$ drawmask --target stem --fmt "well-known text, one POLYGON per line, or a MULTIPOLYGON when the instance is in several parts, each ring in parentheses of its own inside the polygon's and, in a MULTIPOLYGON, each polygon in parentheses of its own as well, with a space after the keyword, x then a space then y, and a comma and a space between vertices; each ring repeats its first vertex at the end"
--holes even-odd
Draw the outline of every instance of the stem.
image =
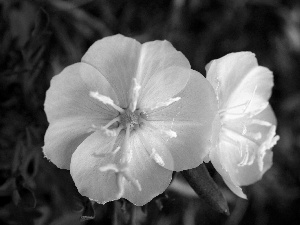
POLYGON ((200 164, 198 167, 188 170, 181 171, 182 174, 187 181, 194 190, 199 196, 201 198, 209 205, 214 209, 219 212, 227 215, 228 216, 230 214, 227 202, 216 184, 208 172, 206 167, 204 164, 200 164))

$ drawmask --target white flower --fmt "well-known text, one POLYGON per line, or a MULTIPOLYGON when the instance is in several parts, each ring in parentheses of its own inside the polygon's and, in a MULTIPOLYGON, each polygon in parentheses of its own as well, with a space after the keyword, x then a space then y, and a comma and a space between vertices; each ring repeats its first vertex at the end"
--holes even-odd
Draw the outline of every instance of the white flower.
POLYGON ((198 72, 191 70, 188 60, 167 41, 157 41, 141 44, 133 39, 118 34, 95 42, 84 55, 81 62, 69 66, 52 79, 50 88, 47 92, 45 103, 45 110, 50 124, 45 136, 44 155, 60 168, 70 170, 73 179, 80 193, 98 202, 103 203, 124 197, 136 205, 143 205, 162 192, 167 188, 171 180, 173 171, 180 171, 197 167, 208 153, 210 146, 210 140, 212 129, 212 122, 217 112, 217 105, 213 89, 207 80, 198 72))
POLYGON ((268 102, 273 84, 273 75, 271 71, 264 67, 258 65, 257 61, 254 54, 250 52, 238 52, 229 54, 219 59, 211 61, 206 67, 207 74, 207 78, 214 88, 217 97, 218 105, 218 114, 214 122, 213 146, 209 155, 209 158, 216 169, 222 176, 224 181, 233 192, 240 197, 247 198, 239 186, 249 185, 259 180, 266 171, 271 167, 273 154, 271 148, 275 145, 279 138, 275 133, 276 127, 276 118, 268 102))

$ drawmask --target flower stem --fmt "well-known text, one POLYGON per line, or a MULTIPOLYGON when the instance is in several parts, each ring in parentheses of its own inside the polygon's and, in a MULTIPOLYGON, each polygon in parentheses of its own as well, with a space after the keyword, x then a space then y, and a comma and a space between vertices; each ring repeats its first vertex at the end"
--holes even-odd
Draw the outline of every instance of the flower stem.
POLYGON ((189 170, 185 170, 181 172, 182 174, 190 185, 199 196, 201 198, 209 205, 214 209, 219 212, 228 215, 230 214, 227 202, 214 181, 208 172, 206 166, 203 164, 201 164, 197 167, 189 170))

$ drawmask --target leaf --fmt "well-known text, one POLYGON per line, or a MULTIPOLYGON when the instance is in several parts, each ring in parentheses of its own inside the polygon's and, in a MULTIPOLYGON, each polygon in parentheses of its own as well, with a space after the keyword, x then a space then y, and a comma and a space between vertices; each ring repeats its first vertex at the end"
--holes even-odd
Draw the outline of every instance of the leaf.
POLYGON ((209 205, 215 210, 221 213, 228 215, 230 214, 227 202, 216 184, 208 172, 206 166, 203 164, 201 164, 197 167, 189 170, 185 170, 181 172, 182 174, 190 185, 199 196, 201 198, 209 205))

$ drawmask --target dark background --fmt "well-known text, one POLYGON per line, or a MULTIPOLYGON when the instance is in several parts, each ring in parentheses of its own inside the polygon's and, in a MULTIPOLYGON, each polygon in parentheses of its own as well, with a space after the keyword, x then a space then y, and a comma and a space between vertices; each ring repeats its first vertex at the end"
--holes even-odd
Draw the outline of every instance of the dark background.
POLYGON ((279 224, 300 225, 300 54, 300 6, 299 1, 261 0, 134 0, 73 0, 69 1, 59 0, 0 0, 0 224, 73 224, 189 224, 245 224, 250 225, 279 224), (229 204, 231 216, 227 217, 212 210, 201 200, 167 190, 166 194, 159 196, 144 207, 135 207, 125 201, 112 202, 105 205, 94 204, 95 212, 95 219, 80 222, 80 215, 91 216, 89 202, 78 194, 68 171, 57 169, 55 165, 43 158, 42 149, 44 135, 48 125, 43 107, 45 95, 52 77, 68 65, 79 61, 90 45, 97 40, 117 33, 134 38, 143 43, 158 39, 165 39, 169 41, 188 58, 193 68, 205 75, 204 67, 209 61, 223 56, 228 53, 246 50, 256 53, 259 64, 267 67, 274 72, 275 84, 270 102, 278 119, 278 133, 282 137, 273 150, 274 154, 274 165, 264 176, 262 180, 245 188, 249 201, 238 198, 228 190, 217 173, 208 165, 210 171, 221 189, 229 204))

